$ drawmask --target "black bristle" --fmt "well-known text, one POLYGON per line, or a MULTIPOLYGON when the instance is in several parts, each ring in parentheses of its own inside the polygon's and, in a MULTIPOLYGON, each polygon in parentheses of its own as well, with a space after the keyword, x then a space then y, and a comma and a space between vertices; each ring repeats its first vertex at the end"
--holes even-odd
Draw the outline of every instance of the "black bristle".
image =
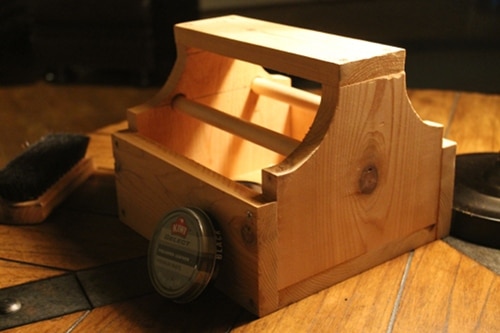
POLYGON ((21 154, 6 165, 4 169, 0 171, 0 195, 5 201, 14 202, 21 202, 35 199, 41 195, 85 156, 89 140, 88 136, 78 134, 58 133, 54 133, 44 137, 39 141, 30 146, 21 154))

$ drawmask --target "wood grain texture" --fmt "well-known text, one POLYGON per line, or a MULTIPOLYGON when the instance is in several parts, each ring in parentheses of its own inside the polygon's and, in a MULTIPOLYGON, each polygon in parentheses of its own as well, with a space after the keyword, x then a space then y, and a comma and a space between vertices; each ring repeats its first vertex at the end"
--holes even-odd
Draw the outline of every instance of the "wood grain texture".
POLYGON ((496 152, 500 150, 500 110, 500 96, 477 93, 454 91, 420 90, 409 91, 409 97, 418 114, 425 120, 429 120, 443 124, 445 127, 446 138, 457 142, 457 153, 484 152, 496 152))
POLYGON ((330 288, 326 289, 265 317, 246 323, 240 323, 234 332, 323 332, 327 330, 333 332, 367 331, 374 332, 385 332, 388 324, 397 294, 396 286, 400 284, 405 265, 408 258, 408 253, 391 261, 348 279, 330 288))
POLYGON ((429 120, 443 125, 446 131, 452 111, 456 106, 456 99, 459 92, 450 91, 428 90, 409 90, 408 93, 409 98, 413 107, 423 120, 429 120))
POLYGON ((189 100, 182 96, 176 96, 172 102, 172 105, 175 110, 180 111, 194 117, 199 120, 216 127, 224 131, 252 142, 285 156, 289 154, 298 146, 300 142, 287 136, 268 129, 268 128, 258 126, 250 122, 244 121, 239 118, 231 116, 223 112, 189 100))
POLYGON ((459 99, 457 105, 448 134, 449 138, 457 142, 458 146, 458 154, 474 152, 500 152, 500 96, 496 95, 486 95, 471 93, 460 93, 459 99))
POLYGON ((0 235, 3 244, 0 248, 0 258, 69 270, 77 270, 96 266, 145 254, 147 249, 147 244, 146 240, 130 230, 126 229, 114 216, 100 215, 77 211, 58 209, 43 223, 37 226, 25 226, 13 227, 6 225, 0 225, 0 235), (123 243, 127 244, 126 248, 121 247, 123 243))
MULTIPOLYGON (((210 290, 198 303, 185 306, 173 304, 152 295, 30 325, 16 329, 23 332, 66 331, 73 328, 83 331, 226 331, 236 327, 237 331, 392 331, 396 332, 445 331, 485 332, 500 331, 498 319, 500 284, 498 276, 441 242, 437 241, 384 263, 260 319, 255 317, 216 291, 210 290)), ((56 275, 65 270, 76 270, 108 264, 144 254, 148 242, 118 223, 112 170, 114 166, 109 133, 127 127, 124 122, 93 132, 90 150, 101 169, 44 224, 36 227, 9 228, 0 225, 0 281, 3 287, 56 275)), ((1 157, 6 161, 11 151, 17 151, 24 140, 38 139, 38 133, 60 129, 87 132, 109 123, 123 120, 125 109, 152 96, 152 91, 103 87, 75 86, 64 87, 37 83, 29 86, 0 88, 0 107, 14 112, 0 112, 1 157), (10 140, 16 131, 22 141, 10 140)), ((459 152, 498 151, 498 112, 500 104, 498 96, 446 91, 409 91, 412 104, 422 119, 428 119, 443 124, 447 138, 458 141, 459 152)), ((237 240, 245 230, 248 241, 259 232, 269 237, 276 237, 276 229, 258 226, 258 216, 241 215, 225 230, 237 240)), ((265 259, 259 267, 259 283, 274 285, 277 266, 276 254, 271 247, 262 249, 258 256, 265 259)), ((364 67, 356 60, 353 66, 346 66, 339 79, 343 83, 380 76, 381 72, 370 64, 364 67)), ((227 59, 216 58, 207 75, 219 74, 215 84, 202 80, 195 82, 205 93, 220 86, 229 87, 220 74, 235 65, 227 59)), ((300 113, 296 116, 291 112, 290 117, 301 124, 284 123, 286 131, 301 141, 313 119, 300 113)), ((272 52, 249 56, 284 69, 296 60, 293 56, 288 57, 290 63, 282 63, 272 57, 272 52)), ((400 71, 404 53, 398 49, 382 62, 391 65, 391 70, 400 71)), ((311 149, 296 158, 295 163, 313 151, 325 132, 316 132, 305 141, 311 149)), ((279 38, 301 40, 311 35, 296 30, 293 37, 278 32, 279 38)), ((297 71, 324 80, 318 68, 311 71, 303 68, 293 68, 297 71)), ((213 91, 198 98, 203 102, 218 100, 213 91)), ((153 100, 160 115, 169 100, 153 100)), ((206 54, 192 63, 197 70, 203 69, 206 54)), ((326 92, 326 100, 336 106, 338 94, 326 92)), ((269 32, 278 26, 265 26, 265 40, 274 40, 269 32)), ((226 194, 240 191, 226 184, 221 186, 226 194)), ((226 52, 224 44, 207 45, 217 51, 226 52)), ((331 119, 323 114, 316 123, 330 124, 331 119)), ((252 47, 236 50, 246 58, 252 47)), ((222 282, 228 285, 242 283, 226 277, 222 282)), ((200 56, 199 49, 189 48, 185 51, 200 56)), ((241 103, 231 99, 226 105, 230 108, 241 103)), ((292 45, 283 43, 270 46, 280 48, 292 45)), ((440 208, 438 214, 440 221, 446 209, 440 208)), ((255 247, 255 242, 248 242, 243 246, 255 247)), ((265 301, 276 302, 274 294, 265 301)), ((228 204, 224 199, 214 206, 228 204)), ((247 78, 240 78, 247 89, 247 78)), ((335 69, 325 75, 338 74, 335 69)), ((149 120, 154 125, 157 119, 153 117, 149 120)), ((235 39, 231 36, 223 36, 227 40, 235 39)), ((188 79, 184 85, 194 84, 188 79)), ((266 219, 273 215, 267 211, 266 219)), ((429 227, 425 232, 436 231, 429 227)))
MULTIPOLYGON (((422 122, 408 101, 403 63, 404 50, 383 45, 236 16, 227 16, 178 24, 174 27, 178 56, 172 72, 164 86, 154 98, 128 111, 129 130, 113 134, 113 149, 116 161, 117 193, 121 221, 149 239, 156 225, 167 212, 182 206, 194 206, 206 210, 220 225, 232 259, 225 259, 228 271, 222 270, 220 279, 226 281, 229 272, 238 277, 238 288, 230 288, 226 282, 219 285, 243 306, 261 316, 273 311, 298 299, 349 276, 432 240, 436 233, 435 225, 447 216, 439 211, 449 208, 452 187, 441 181, 441 173, 452 168, 453 150, 442 153, 442 126, 422 122), (292 139, 290 119, 303 120, 307 117, 290 116, 290 105, 282 101, 282 96, 312 96, 285 89, 277 100, 254 93, 252 83, 258 77, 290 85, 290 78, 268 74, 267 68, 280 70, 322 83, 321 99, 313 94, 314 104, 319 106, 311 125, 302 138, 292 139), (257 196, 238 190, 237 176, 262 170, 262 195, 257 196), (254 238, 251 251, 244 232, 231 232, 234 222, 245 220, 242 210, 255 217, 255 223, 245 224, 254 238), (331 273, 338 264, 340 273, 331 273)), ((282 91, 279 83, 267 85, 264 91, 282 91)), ((447 229, 444 225, 439 235, 444 235, 447 229)))
POLYGON ((176 40, 182 44, 222 54, 226 56, 262 65, 264 67, 324 84, 345 85, 399 72, 404 69, 404 61, 405 51, 399 48, 289 26, 232 15, 179 24, 175 28, 176 40))
MULTIPOLYGON (((72 328, 78 332, 106 331, 117 332, 117 328, 132 327, 134 332, 167 332, 176 328, 203 331, 221 331, 232 329, 239 332, 284 332, 331 332, 333 328, 346 327, 353 331, 387 332, 388 312, 395 293, 400 287, 402 274, 409 257, 405 254, 265 317, 258 319, 218 293, 209 292, 201 305, 179 306, 148 296, 89 312, 77 313, 12 329, 5 332, 65 332, 72 328)), ((395 321, 393 332, 423 332, 431 326, 450 332, 498 332, 500 277, 452 248, 438 241, 414 252, 402 291, 399 308, 394 303, 395 321)), ((106 178, 89 178, 93 184, 90 193, 101 193, 102 197, 89 199, 87 195, 77 196, 71 204, 67 203, 57 210, 61 214, 56 221, 49 219, 48 224, 29 228, 0 227, 0 259, 0 278, 1 288, 12 285, 52 276, 64 270, 40 267, 39 264, 55 265, 58 261, 50 257, 58 257, 67 262, 61 266, 77 268, 72 262, 82 262, 81 257, 94 256, 93 263, 117 262, 128 255, 136 256, 137 252, 130 250, 129 233, 109 227, 96 228, 99 223, 107 224, 109 216, 101 220, 98 214, 86 214, 87 201, 111 202, 113 182, 106 178), (124 251, 123 255, 110 256, 109 253, 124 251), (102 179, 102 191, 98 190, 102 179), (74 256, 64 253, 69 250, 74 256)), ((142 101, 153 94, 153 89, 135 89, 107 88, 99 92, 102 87, 79 87, 53 86, 42 83, 21 87, 1 87, 3 108, 0 114, 0 135, 6 134, 8 139, 0 140, 2 153, 19 149, 19 143, 28 138, 25 133, 35 133, 38 129, 48 127, 59 128, 68 123, 84 128, 97 128, 110 117, 123 121, 124 108, 142 101), (93 115, 81 118, 73 124, 71 107, 83 107, 93 115), (113 115, 104 115, 100 105, 110 105, 108 112, 113 113, 117 104, 120 109, 113 115), (74 100, 70 105, 65 104, 70 98, 57 98, 59 94, 70 94, 74 100), (35 117, 22 114, 23 110, 37 110, 35 117), (105 103, 87 104, 87 92, 89 101, 108 99, 105 103), (10 139, 15 132, 24 140, 10 139), (85 124, 82 119, 97 122, 93 125, 85 124)), ((465 93, 448 91, 412 90, 409 94, 413 105, 422 118, 446 124, 455 95, 465 93)), ((480 101, 472 108, 463 109, 470 117, 483 118, 482 110, 499 96, 471 94, 470 98, 480 101)), ((480 123, 480 119, 469 121, 469 117, 456 116, 451 122, 452 133, 463 131, 475 135, 468 127, 480 123)), ((489 140, 476 141, 475 149, 487 151, 498 135, 482 126, 484 136, 492 135, 489 140)), ((109 149, 111 139, 103 135, 102 139, 106 144, 93 146, 113 165, 112 153, 109 149)), ((95 131, 99 134, 114 132, 115 124, 95 131)), ((122 122, 116 127, 124 128, 122 122)))
MULTIPOLYGON (((56 276, 66 273, 66 271, 44 267, 27 263, 4 260, 0 260, 0 270, 1 274, 0 283, 0 288, 4 288, 39 280, 56 276)), ((18 245, 18 249, 22 247, 22 245, 18 245)))
POLYGON ((350 331, 391 332, 498 332, 499 324, 497 318, 500 302, 499 291, 500 277, 450 247, 442 241, 437 241, 416 250, 412 257, 407 254, 385 263, 291 305, 263 318, 241 323, 235 328, 236 332, 275 332, 290 331, 299 332, 350 331), (398 286, 401 287, 400 303, 396 302, 398 286), (407 276, 402 276, 408 262, 409 266, 407 276))
POLYGON ((48 320, 32 323, 31 324, 9 329, 3 331, 1 332, 8 333, 42 333, 63 332, 70 332, 73 327, 78 324, 80 320, 84 318, 86 314, 86 311, 82 311, 55 318, 48 320))
POLYGON ((441 165, 441 173, 440 194, 439 203, 438 222, 436 228, 436 239, 441 239, 449 235, 451 226, 452 218, 453 201, 454 191, 455 165, 456 151, 456 142, 447 139, 443 139, 443 147, 441 165))
POLYGON ((138 89, 134 87, 124 87, 81 85, 52 85, 40 81, 25 85, 15 86, 1 86, 0 91, 0 141, 0 166, 4 165, 22 151, 27 142, 37 142, 40 137, 49 133, 61 131, 65 132, 88 133, 107 125, 116 123, 125 119, 127 108, 140 103, 150 98, 158 88, 150 88, 138 89))
POLYGON ((267 313, 275 309, 278 303, 276 284, 276 224, 271 222, 276 220, 276 212, 275 203, 266 201, 257 193, 193 162, 167 150, 156 144, 145 140, 135 133, 123 132, 114 134, 114 152, 117 163, 117 191, 121 220, 149 240, 160 220, 169 212, 180 207, 193 206, 204 210, 217 222, 224 240, 224 261, 219 276, 221 289, 239 301, 241 305, 259 313, 267 313))
POLYGON ((277 83, 260 77, 257 77, 252 80, 251 87, 252 91, 258 94, 273 98, 273 99, 285 102, 293 107, 297 107, 309 110, 311 112, 316 112, 321 102, 321 97, 322 96, 296 88, 277 83))
POLYGON ((406 253, 424 244, 431 242, 435 239, 435 228, 423 229, 401 239, 397 239, 376 250, 369 251, 362 255, 335 266, 327 270, 280 291, 280 305, 283 306, 299 300, 305 296, 312 294, 355 275, 359 274, 368 269, 396 257, 402 253, 406 253))
POLYGON ((183 49, 179 52, 186 57, 178 61, 173 73, 163 88, 154 98, 139 106, 130 109, 128 113, 129 128, 165 147, 229 178, 234 179, 241 175, 275 164, 284 159, 281 155, 248 141, 242 139, 175 110, 170 105, 173 98, 180 94, 193 101, 224 112, 230 115, 282 134, 292 136, 288 117, 289 105, 276 102, 270 98, 251 93, 249 87, 254 77, 261 76, 290 85, 290 78, 270 76, 261 66, 195 49, 183 49))
POLYGON ((411 266, 394 327, 395 332, 411 332, 416 330, 434 332, 448 331, 473 332, 478 331, 478 327, 482 327, 480 331, 487 332, 497 332, 500 326, 498 321, 493 322, 487 318, 482 322, 483 311, 487 307, 500 309, 500 300, 498 289, 499 276, 454 250, 442 241, 438 241, 416 250, 411 266))
MULTIPOLYGON (((335 114, 324 133, 324 139, 314 153, 299 162, 295 155, 300 153, 301 146, 282 163, 275 167, 263 170, 272 180, 264 177, 264 189, 275 187, 279 213, 279 288, 283 289, 316 274, 368 252, 374 251, 395 240, 437 223, 441 172, 442 132, 441 128, 428 126, 421 122, 407 101, 403 73, 341 88, 339 102, 320 106, 317 117, 335 107, 335 114), (371 170, 378 175, 373 192, 365 192, 360 184, 365 170, 371 170)), ((320 136, 313 126, 307 136, 320 136)))

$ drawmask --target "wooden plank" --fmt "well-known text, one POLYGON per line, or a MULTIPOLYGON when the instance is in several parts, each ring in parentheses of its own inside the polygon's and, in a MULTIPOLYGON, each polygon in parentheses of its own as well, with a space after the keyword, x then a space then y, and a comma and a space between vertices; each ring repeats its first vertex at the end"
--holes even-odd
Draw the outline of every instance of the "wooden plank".
POLYGON ((323 272, 280 291, 280 306, 288 305, 293 301, 300 300, 305 295, 309 295, 322 289, 326 288, 335 283, 337 283, 377 265, 381 264, 385 261, 390 260, 417 247, 435 240, 435 228, 429 228, 420 230, 412 234, 387 244, 383 247, 379 249, 370 251, 362 255, 335 266, 323 272))
MULTIPOLYGON (((365 273, 348 280, 330 288, 282 310, 258 320, 231 302, 222 301, 222 313, 217 313, 219 300, 212 298, 213 294, 209 293, 203 306, 165 305, 170 303, 163 300, 139 300, 123 307, 119 303, 111 312, 99 311, 82 322, 80 332, 104 330, 107 325, 112 328, 131 327, 136 331, 165 331, 179 318, 175 328, 198 328, 205 331, 225 327, 224 319, 230 327, 230 319, 247 318, 236 330, 241 331, 262 331, 257 328, 267 327, 271 331, 280 331, 280 327, 288 327, 313 331, 331 331, 331 327, 355 327, 356 320, 360 321, 360 330, 355 328, 350 331, 361 331, 370 316, 374 317, 374 327, 379 327, 385 317, 377 318, 379 309, 375 304, 394 291, 389 285, 393 273, 379 273, 361 283, 357 279, 365 273), (381 298, 374 298, 374 292, 380 285, 381 298), (384 276, 388 279, 386 286, 379 284, 384 276), (366 281, 371 289, 362 287, 366 281), (217 319, 209 321, 214 312, 217 319)), ((409 276, 406 287, 411 289, 403 297, 394 332, 400 327, 413 331, 417 328, 424 332, 427 318, 428 310, 451 313, 447 331, 464 331, 473 326, 476 332, 500 332, 498 317, 500 285, 499 276, 494 276, 492 283, 488 286, 488 278, 493 273, 462 256, 456 261, 456 251, 448 247, 434 246, 426 249, 420 261, 421 254, 418 249, 412 265, 414 270, 409 276), (440 295, 441 289, 450 290, 449 284, 454 284, 447 300, 440 295), (443 308, 432 307, 432 302, 438 302, 443 308), (441 266, 436 277, 436 265, 441 266), (485 301, 479 311, 481 298, 485 301), (412 303, 415 310, 410 309, 408 303, 412 303), (426 310, 419 310, 420 303, 426 310), (414 271, 419 276, 412 277, 414 271)), ((55 260, 38 260, 42 257, 51 257, 56 252, 75 252, 78 247, 80 255, 94 258, 92 262, 106 262, 94 259, 103 254, 93 248, 101 241, 111 248, 106 252, 125 249, 129 239, 109 228, 98 229, 95 225, 103 221, 99 219, 92 223, 96 215, 77 218, 72 212, 65 218, 57 218, 58 222, 49 219, 48 224, 57 223, 67 227, 48 227, 37 232, 33 228, 0 227, 0 234, 3 244, 0 248, 0 257, 10 259, 0 261, 1 281, 11 284, 24 281, 24 271, 29 280, 43 278, 48 274, 58 274, 59 270, 38 271, 34 266, 15 263, 9 260, 25 260, 48 265, 57 264, 55 260), (90 231, 77 235, 84 226, 79 226, 85 219, 90 222, 90 231), (107 244, 99 233, 114 240, 107 244), (68 242, 73 243, 69 248, 63 244, 68 242), (38 242, 43 238, 48 238, 43 243, 38 242)), ((52 122, 51 116, 69 119, 70 106, 53 102, 52 95, 36 92, 38 84, 17 90, 23 108, 30 109, 30 102, 52 105, 36 111, 48 121, 32 118, 25 124, 16 117, 23 117, 16 108, 16 116, 0 122, 11 127, 14 123, 23 128, 36 129, 52 122), (62 108, 61 116, 54 115, 52 108, 62 108)), ((36 332, 67 331, 87 314, 79 312, 74 314, 10 330, 6 332, 36 332)), ((429 113, 438 114, 431 106, 442 104, 445 116, 453 101, 453 92, 430 91, 425 94, 429 100, 429 113)), ((461 122, 455 129, 477 123, 473 120, 461 122)), ((7 149, 8 144, 18 144, 4 139, 1 149, 7 149)), ((441 317, 438 313, 429 312, 431 320, 441 317)), ((58 93, 63 94, 67 93, 66 87, 58 87, 58 93)), ((422 118, 445 123, 438 119, 426 116, 422 118)), ((5 130, 5 134, 9 137, 14 130, 5 130)), ((109 97, 103 95, 99 98, 108 98, 114 94, 109 90, 109 97)), ((419 114, 421 109, 414 102, 413 104, 419 114)), ((475 113, 475 117, 481 118, 482 114, 475 113)), ((121 260, 119 255, 113 260, 121 260)), ((383 326, 379 331, 387 331, 383 326)), ((483 110, 478 106, 474 110, 483 110)), ((65 120, 60 120, 61 127, 65 120)), ((387 265, 392 261, 375 268, 387 265)), ((6 113, 0 113, 0 118, 6 113)))
POLYGON ((317 111, 321 101, 321 96, 316 94, 292 87, 274 82, 270 80, 259 77, 256 77, 251 84, 252 91, 258 94, 270 97, 277 100, 282 101, 295 107, 306 109, 313 112, 317 111))
POLYGON ((442 148, 442 129, 424 124, 415 114, 406 97, 404 74, 400 74, 341 88, 338 103, 324 94, 332 92, 323 91, 323 101, 317 116, 327 118, 324 122, 315 121, 303 143, 296 151, 277 167, 264 170, 263 185, 265 194, 275 189, 279 213, 279 290, 284 289, 298 282, 314 276, 330 268, 371 251, 375 251, 394 240, 399 239, 437 223, 438 217, 442 148), (378 172, 373 191, 365 191, 360 186, 364 169, 378 172), (321 141, 318 148, 309 156, 304 153, 305 143, 312 137, 321 141), (333 109, 325 105, 335 105, 335 116, 330 120, 325 115, 333 109))
POLYGON ((57 268, 75 270, 97 266, 116 261, 137 257, 146 254, 148 244, 146 240, 125 226, 114 216, 107 216, 71 210, 57 209, 44 223, 34 226, 16 226, 0 225, 0 235, 2 239, 2 245, 0 249, 0 258, 57 268))
POLYGON ((175 30, 177 45, 188 46, 221 54, 230 57, 262 65, 264 67, 318 82, 333 85, 345 85, 399 72, 404 70, 404 63, 405 51, 400 48, 293 27, 269 22, 232 15, 189 22, 176 25, 175 30))
POLYGON ((96 169, 102 171, 114 172, 114 160, 112 155, 111 138, 110 133, 101 133, 95 134, 91 134, 86 156, 92 158, 96 169))
POLYGON ((116 188, 114 171, 105 169, 99 168, 77 189, 72 193, 60 207, 60 209, 68 209, 77 211, 110 216, 118 216, 118 208, 116 194, 116 188))
POLYGON ((452 111, 456 106, 456 100, 458 93, 453 91, 431 90, 408 90, 408 95, 412 105, 415 110, 423 120, 429 120, 443 125, 446 132, 447 127, 452 111))
POLYGON ((408 259, 408 254, 405 254, 393 260, 380 265, 369 271, 355 277, 352 281, 348 280, 347 284, 353 284, 353 288, 351 293, 346 293, 335 288, 328 290, 327 297, 323 303, 321 308, 316 315, 310 331, 319 332, 329 328, 333 332, 385 332, 388 326, 397 296, 405 266, 408 259))
POLYGON ((500 328, 500 322, 491 318, 492 314, 500 310, 499 276, 456 251, 442 241, 436 241, 415 251, 397 315, 394 325, 394 332, 408 332, 417 329, 423 332, 438 332, 445 331, 476 332, 480 326, 482 332, 498 332, 500 328))
POLYGON ((473 243, 468 242, 454 237, 446 237, 444 240, 445 242, 462 253, 468 257, 481 264, 495 273, 500 274, 500 249, 494 249, 489 247, 479 246, 473 243))
POLYGON ((156 294, 152 294, 129 301, 106 306, 94 309, 72 332, 78 333, 95 332, 184 332, 228 332, 236 319, 243 311, 240 307, 231 302, 221 294, 211 290, 195 302, 187 305, 177 304, 162 298, 156 294))
MULTIPOLYGON (((163 88, 153 99, 128 111, 129 131, 115 134, 113 147, 117 165, 120 219, 149 239, 154 227, 165 213, 180 206, 189 205, 211 210, 224 232, 232 223, 228 221, 243 219, 236 207, 243 203, 256 206, 244 208, 259 220, 260 206, 249 197, 237 191, 231 179, 263 168, 261 203, 276 203, 277 214, 264 214, 272 237, 260 232, 261 226, 257 226, 256 250, 245 258, 245 251, 235 256, 243 258, 262 272, 272 269, 269 283, 258 274, 259 282, 248 278, 256 273, 254 267, 245 276, 248 294, 241 287, 233 296, 249 309, 261 315, 277 309, 260 305, 275 303, 283 306, 297 299, 298 291, 311 291, 317 277, 322 280, 332 268, 392 246, 382 258, 394 258, 393 248, 406 251, 406 242, 399 248, 395 242, 423 232, 420 245, 429 241, 428 233, 438 221, 442 156, 442 127, 424 125, 407 100, 403 61, 405 54, 403 49, 237 16, 226 16, 178 24, 174 27, 178 57, 172 73, 163 88), (273 78, 263 68, 271 68, 322 83, 323 98, 313 98, 319 110, 303 140, 288 140, 289 105, 277 100, 269 106, 285 110, 279 117, 275 109, 266 125, 278 125, 278 131, 263 125, 256 127, 245 118, 253 118, 261 97, 250 90, 255 77, 273 78), (249 146, 247 141, 252 141, 285 155, 284 160, 276 156, 264 157, 264 153, 249 146), (219 211, 214 209, 216 200, 232 203, 219 211), (263 245, 278 253, 269 256, 263 245), (265 263, 276 256, 276 262, 269 266, 265 263), (284 297, 276 302, 277 292, 284 297)), ((239 235, 230 233, 229 240, 239 252, 239 235)), ((243 267, 233 260, 226 266, 238 274, 243 267)), ((294 101, 298 95, 287 90, 278 94, 282 97, 292 95, 294 101)), ((371 266, 363 261, 364 265, 349 272, 356 273, 371 266)), ((227 292, 226 283, 219 285, 227 292)), ((381 263, 373 259, 372 266, 381 263)))
POLYGON ((78 323, 80 319, 84 317, 87 311, 80 311, 74 313, 30 324, 1 331, 4 333, 25 333, 58 332, 69 332, 78 323))
MULTIPOLYGON (((482 310, 479 314, 478 318, 472 318, 468 321, 471 323, 475 320, 476 322, 475 329, 479 332, 488 332, 491 327, 491 332, 500 332, 500 322, 498 319, 500 304, 499 305, 500 295, 500 279, 497 275, 488 292, 486 300, 482 310)), ((459 307, 457 310, 458 311, 462 310, 459 307)))
POLYGON ((448 235, 450 231, 452 215, 453 203, 455 168, 456 147, 456 143, 450 140, 443 139, 443 146, 441 168, 441 175, 438 220, 436 231, 436 238, 440 239, 448 235))
POLYGON ((158 223, 169 211, 186 206, 194 206, 203 210, 216 221, 222 233, 224 245, 224 263, 218 276, 217 286, 242 305, 262 315, 276 309, 278 302, 278 295, 276 285, 276 241, 277 235, 275 202, 266 202, 258 193, 205 168, 190 160, 166 150, 134 133, 124 132, 114 134, 115 155, 118 167, 117 174, 117 189, 121 220, 146 238, 150 239, 158 223))
POLYGON ((241 175, 275 164, 283 160, 283 156, 176 110, 172 108, 172 99, 180 94, 192 101, 224 112, 229 115, 278 133, 291 136, 288 104, 276 101, 266 96, 260 96, 250 91, 251 82, 257 76, 266 77, 290 85, 290 79, 283 76, 275 77, 266 72, 261 66, 225 57, 205 51, 190 50, 180 54, 185 56, 182 65, 177 66, 162 90, 151 100, 138 107, 130 108, 128 115, 130 129, 178 154, 182 155, 226 177, 234 179, 241 175))
POLYGON ((323 332, 327 331, 338 332, 385 332, 389 322, 405 266, 408 259, 408 253, 389 261, 361 274, 355 276, 269 315, 251 322, 239 323, 234 332, 323 332))
MULTIPOLYGON (((125 121, 122 121, 115 123, 102 127, 91 133, 89 134, 96 134, 109 135, 118 131, 125 130, 128 128, 128 123, 125 121)), ((107 152, 109 154, 113 154, 111 150, 107 152)))
MULTIPOLYGON (((0 260, 0 269, 1 273, 0 284, 0 289, 39 280, 48 278, 63 274, 67 271, 33 265, 28 263, 22 263, 5 260, 0 260)), ((19 249, 21 246, 17 245, 19 249)))
POLYGON ((172 102, 172 107, 176 110, 194 117, 206 123, 264 147, 285 156, 289 155, 300 143, 299 141, 264 127, 258 126, 250 122, 242 120, 239 118, 231 116, 226 113, 193 101, 192 101, 180 95, 174 98, 172 102))
POLYGON ((458 142, 457 153, 484 152, 500 152, 500 95, 490 95, 474 93, 460 93, 459 99, 449 132, 448 138, 458 142))
POLYGON ((0 140, 1 144, 0 155, 0 166, 4 165, 22 151, 24 145, 28 142, 36 142, 42 136, 50 133, 59 131, 81 133, 89 133, 107 125, 124 120, 126 116, 126 108, 141 103, 149 98, 157 91, 158 87, 144 88, 138 89, 134 87, 119 86, 65 85, 54 85, 39 81, 31 84, 0 87, 0 140))

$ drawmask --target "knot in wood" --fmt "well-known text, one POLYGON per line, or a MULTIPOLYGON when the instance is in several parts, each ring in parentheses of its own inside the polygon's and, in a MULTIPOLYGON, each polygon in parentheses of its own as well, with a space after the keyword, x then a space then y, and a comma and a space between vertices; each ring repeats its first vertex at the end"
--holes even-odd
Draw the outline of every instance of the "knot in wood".
POLYGON ((376 189, 378 181, 378 171, 376 166, 371 164, 363 168, 361 172, 361 175, 359 179, 359 189, 362 194, 370 194, 376 189))

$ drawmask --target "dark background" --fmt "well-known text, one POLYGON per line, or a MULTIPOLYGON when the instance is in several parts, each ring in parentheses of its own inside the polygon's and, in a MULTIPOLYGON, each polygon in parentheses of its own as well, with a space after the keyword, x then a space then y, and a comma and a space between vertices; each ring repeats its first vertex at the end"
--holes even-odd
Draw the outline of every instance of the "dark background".
POLYGON ((63 83, 122 84, 142 86, 159 85, 165 81, 175 57, 172 27, 174 23, 199 18, 229 14, 238 14, 407 48, 406 68, 409 88, 447 89, 493 93, 500 93, 500 0, 327 0, 277 5, 226 8, 218 10, 201 10, 195 0, 0 0, 0 84, 20 84, 43 79, 58 84, 63 83))

